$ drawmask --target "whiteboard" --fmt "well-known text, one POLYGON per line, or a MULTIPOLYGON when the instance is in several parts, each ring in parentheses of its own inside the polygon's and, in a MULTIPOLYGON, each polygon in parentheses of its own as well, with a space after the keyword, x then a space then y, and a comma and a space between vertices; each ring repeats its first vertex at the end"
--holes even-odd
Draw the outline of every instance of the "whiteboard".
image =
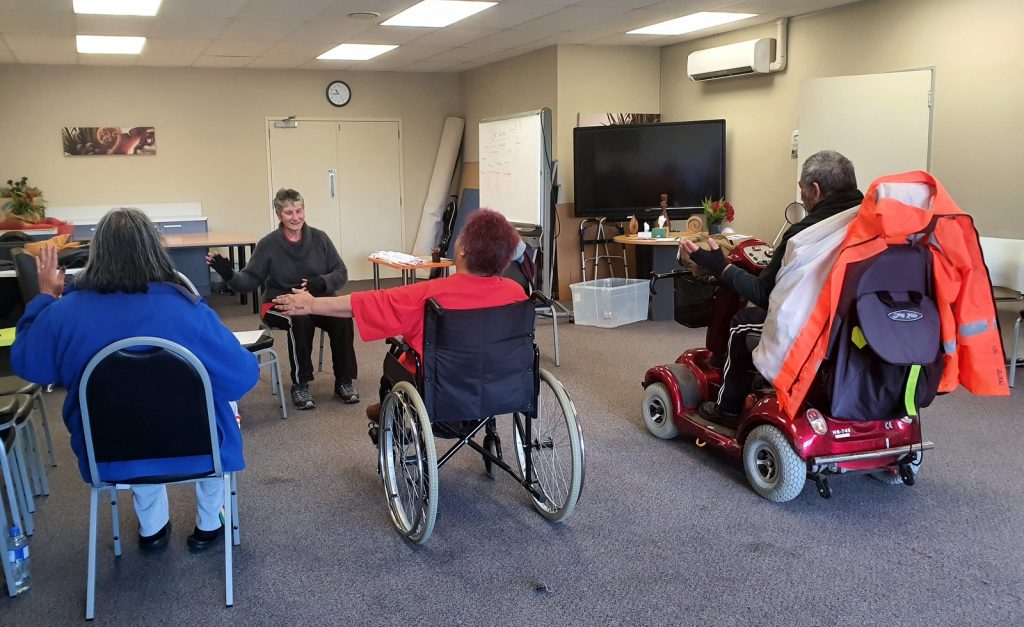
POLYGON ((931 132, 932 70, 915 70, 880 74, 806 79, 801 86, 799 101, 799 158, 797 164, 797 178, 805 159, 821 149, 836 150, 850 159, 854 165, 859 188, 864 192, 877 177, 915 170, 928 170, 931 132))
POLYGON ((511 223, 539 226, 544 224, 544 209, 548 206, 550 189, 549 176, 549 156, 551 152, 550 109, 481 121, 479 129, 479 166, 480 206, 501 212, 511 223))

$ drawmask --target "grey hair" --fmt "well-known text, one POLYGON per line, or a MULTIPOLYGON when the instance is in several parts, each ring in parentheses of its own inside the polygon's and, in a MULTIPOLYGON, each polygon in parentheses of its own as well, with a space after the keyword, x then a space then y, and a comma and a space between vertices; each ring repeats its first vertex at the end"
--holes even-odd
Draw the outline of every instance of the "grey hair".
POLYGON ((808 157, 803 164, 799 183, 802 188, 810 187, 814 183, 818 183, 823 199, 838 193, 857 189, 856 177, 853 164, 848 158, 833 150, 822 150, 808 157))
POLYGON ((286 204, 290 203, 303 204, 304 206, 304 200, 301 194, 297 190, 286 188, 280 188, 275 194, 273 201, 273 206, 275 213, 280 214, 286 204))
POLYGON ((96 291, 102 293, 124 292, 129 293, 147 292, 149 282, 165 282, 183 285, 167 252, 163 247, 158 233, 150 220, 141 210, 132 208, 115 208, 108 212, 99 222, 90 245, 89 258, 84 268, 76 277, 74 282, 76 289, 96 291))

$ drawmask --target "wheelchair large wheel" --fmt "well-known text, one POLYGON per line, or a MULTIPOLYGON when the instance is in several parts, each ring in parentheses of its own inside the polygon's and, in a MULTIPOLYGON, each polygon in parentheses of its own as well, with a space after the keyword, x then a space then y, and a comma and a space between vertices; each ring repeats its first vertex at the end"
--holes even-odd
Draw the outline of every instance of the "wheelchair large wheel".
POLYGON ((401 534, 414 543, 423 544, 430 536, 435 522, 438 496, 438 473, 436 449, 429 419, 422 400, 415 387, 406 382, 398 382, 382 402, 378 444, 380 469, 392 521, 401 534))
POLYGON ((537 403, 537 415, 532 424, 531 441, 526 443, 525 417, 517 415, 514 421, 514 440, 517 460, 521 471, 525 473, 526 455, 531 457, 536 489, 542 494, 542 498, 531 495, 535 508, 547 519, 557 522, 567 519, 573 512, 583 487, 585 459, 583 439, 574 405, 562 386, 548 371, 540 369, 540 391, 537 403))

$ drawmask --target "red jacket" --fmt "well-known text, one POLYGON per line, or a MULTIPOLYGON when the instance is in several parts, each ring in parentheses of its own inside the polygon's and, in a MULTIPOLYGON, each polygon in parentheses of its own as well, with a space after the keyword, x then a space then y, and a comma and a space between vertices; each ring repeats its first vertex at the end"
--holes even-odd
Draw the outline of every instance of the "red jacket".
POLYGON ((976 395, 1009 395, 1004 357, 990 281, 972 219, 955 204, 941 184, 928 173, 918 171, 878 178, 870 187, 857 216, 849 226, 838 256, 806 325, 801 330, 774 383, 780 404, 789 415, 794 415, 805 397, 826 353, 828 341, 847 265, 880 254, 890 244, 903 244, 908 236, 925 230, 937 218, 928 246, 932 256, 935 298, 940 313, 944 368, 938 392, 950 392, 960 384, 976 395))

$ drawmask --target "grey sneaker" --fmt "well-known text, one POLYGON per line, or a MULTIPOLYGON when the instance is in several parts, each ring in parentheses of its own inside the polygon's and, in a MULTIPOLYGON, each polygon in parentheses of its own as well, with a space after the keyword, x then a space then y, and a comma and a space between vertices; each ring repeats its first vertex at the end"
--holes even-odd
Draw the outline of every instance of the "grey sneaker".
POLYGON ((306 410, 313 409, 317 406, 309 390, 309 384, 298 384, 291 387, 291 396, 294 406, 300 410, 306 410))
POLYGON ((348 379, 336 381, 334 395, 343 402, 347 404, 354 404, 360 401, 358 394, 355 390, 352 381, 348 379))

